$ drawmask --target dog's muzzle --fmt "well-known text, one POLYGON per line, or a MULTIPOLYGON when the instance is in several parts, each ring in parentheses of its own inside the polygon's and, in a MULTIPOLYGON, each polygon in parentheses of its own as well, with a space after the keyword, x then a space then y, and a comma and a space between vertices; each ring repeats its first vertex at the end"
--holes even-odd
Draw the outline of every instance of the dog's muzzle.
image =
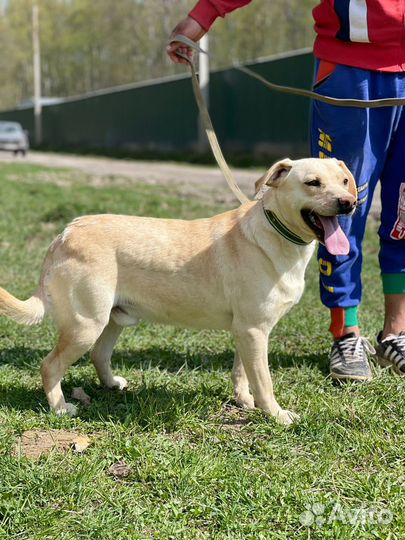
POLYGON ((349 214, 354 210, 356 206, 356 202, 351 199, 347 198, 339 198, 338 201, 338 214, 349 214))

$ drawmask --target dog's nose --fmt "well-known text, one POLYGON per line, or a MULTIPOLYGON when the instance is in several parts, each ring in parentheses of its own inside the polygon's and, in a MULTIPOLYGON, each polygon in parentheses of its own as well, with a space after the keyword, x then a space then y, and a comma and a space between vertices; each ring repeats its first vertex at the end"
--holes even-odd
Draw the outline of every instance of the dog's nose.
POLYGON ((354 208, 355 206, 355 202, 352 197, 343 197, 338 199, 338 201, 339 213, 346 214, 350 213, 354 208))

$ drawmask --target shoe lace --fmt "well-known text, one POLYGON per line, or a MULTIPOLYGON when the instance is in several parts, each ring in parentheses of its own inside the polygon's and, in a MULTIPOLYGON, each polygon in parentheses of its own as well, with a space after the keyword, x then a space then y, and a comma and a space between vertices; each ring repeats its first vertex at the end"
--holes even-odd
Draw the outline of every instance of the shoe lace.
POLYGON ((405 356, 405 331, 402 331, 400 334, 387 339, 383 341, 385 341, 389 343, 389 341, 394 341, 396 346, 403 355, 405 356))
POLYGON ((344 340, 340 343, 340 347, 343 353, 348 353, 348 356, 350 356, 350 361, 360 361, 364 360, 364 353, 366 352, 372 354, 376 352, 374 348, 371 344, 368 338, 361 336, 358 337, 348 338, 344 340))

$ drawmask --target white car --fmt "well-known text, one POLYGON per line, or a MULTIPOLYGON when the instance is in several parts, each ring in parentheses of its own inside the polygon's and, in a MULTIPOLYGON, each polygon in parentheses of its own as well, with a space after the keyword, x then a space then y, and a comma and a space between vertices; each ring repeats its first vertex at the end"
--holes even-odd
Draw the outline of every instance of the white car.
POLYGON ((29 143, 27 133, 22 127, 19 123, 15 122, 4 121, 0 121, 0 150, 12 151, 16 156, 19 152, 20 154, 25 155, 29 148, 29 143))

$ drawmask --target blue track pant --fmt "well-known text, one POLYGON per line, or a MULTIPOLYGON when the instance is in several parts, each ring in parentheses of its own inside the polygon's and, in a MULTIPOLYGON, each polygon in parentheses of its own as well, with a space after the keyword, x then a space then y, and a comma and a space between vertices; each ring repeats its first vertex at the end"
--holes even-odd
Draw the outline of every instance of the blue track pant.
MULTIPOLYGON (((313 101, 311 112, 311 152, 314 157, 334 157, 345 161, 355 178, 358 186, 358 208, 353 216, 339 218, 341 226, 350 241, 350 253, 346 256, 331 256, 321 244, 318 252, 321 296, 322 302, 329 308, 347 308, 357 306, 361 300, 362 291, 361 280, 362 252, 361 247, 365 229, 365 225, 376 183, 380 180, 382 209, 381 224, 379 229, 380 245, 379 259, 385 294, 405 293, 405 107, 387 107, 375 109, 363 109, 339 107, 313 101)), ((374 72, 337 64, 333 72, 314 86, 317 93, 340 98, 375 99, 390 97, 405 97, 405 73, 394 73, 374 72)), ((317 61, 316 70, 320 67, 317 61)))

